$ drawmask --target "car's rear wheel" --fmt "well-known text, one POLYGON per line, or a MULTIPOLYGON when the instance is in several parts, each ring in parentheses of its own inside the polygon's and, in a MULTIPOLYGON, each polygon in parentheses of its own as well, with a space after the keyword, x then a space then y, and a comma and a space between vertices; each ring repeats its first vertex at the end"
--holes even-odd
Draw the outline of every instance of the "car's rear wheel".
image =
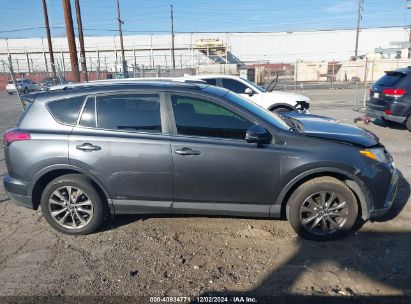
POLYGON ((23 89, 23 94, 27 94, 29 92, 27 87, 23 89))
POLYGON ((409 131, 411 132, 411 115, 410 115, 407 120, 406 122, 406 126, 409 131))
POLYGON ((358 205, 355 197, 351 190, 343 183, 337 179, 330 177, 319 177, 308 181, 297 188, 291 196, 288 202, 286 211, 288 220, 295 231, 303 238, 312 240, 323 241, 331 240, 345 235, 350 232, 356 221, 358 216, 358 205))
POLYGON ((42 194, 41 201, 41 207, 43 215, 49 224, 55 229, 66 234, 81 235, 92 233, 101 225, 104 220, 105 205, 90 180, 85 176, 78 174, 70 174, 56 178, 47 185, 42 194))

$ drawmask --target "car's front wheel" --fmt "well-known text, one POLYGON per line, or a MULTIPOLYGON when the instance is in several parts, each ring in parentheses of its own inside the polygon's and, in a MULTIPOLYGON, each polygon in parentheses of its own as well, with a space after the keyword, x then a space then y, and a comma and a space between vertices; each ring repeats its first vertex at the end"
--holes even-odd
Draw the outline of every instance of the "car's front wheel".
POLYGON ((103 223, 105 216, 105 206, 100 196, 89 179, 83 175, 77 174, 69 174, 57 178, 51 181, 45 188, 42 194, 41 201, 41 207, 43 215, 49 224, 55 229, 66 234, 79 235, 85 235, 93 232, 103 223))
POLYGON ((303 238, 312 240, 323 241, 331 240, 346 235, 352 228, 356 222, 358 215, 358 206, 356 198, 351 190, 341 181, 332 177, 320 177, 307 181, 296 189, 289 199, 286 211, 288 220, 295 231, 303 238))

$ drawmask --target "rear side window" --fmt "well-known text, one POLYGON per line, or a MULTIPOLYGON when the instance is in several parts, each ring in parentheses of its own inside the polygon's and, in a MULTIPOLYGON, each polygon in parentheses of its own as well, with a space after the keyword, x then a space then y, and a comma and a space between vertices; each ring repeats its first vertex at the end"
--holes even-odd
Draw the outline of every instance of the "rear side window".
POLYGON ((222 81, 222 83, 223 87, 229 90, 238 94, 244 94, 246 89, 248 88, 247 86, 240 82, 236 80, 232 79, 227 79, 223 78, 222 81))
POLYGON ((84 96, 79 96, 81 97, 76 97, 64 99, 53 101, 48 103, 47 106, 49 110, 52 114, 59 122, 67 124, 75 124, 77 120, 79 112, 84 100, 84 96))
POLYGON ((97 127, 105 129, 116 130, 151 132, 157 133, 161 132, 160 103, 159 95, 153 94, 121 94, 123 95, 96 96, 97 108, 97 127))
POLYGON ((399 83, 399 82, 405 75, 401 73, 388 73, 381 77, 375 84, 378 86, 389 87, 393 87, 397 84, 399 83))

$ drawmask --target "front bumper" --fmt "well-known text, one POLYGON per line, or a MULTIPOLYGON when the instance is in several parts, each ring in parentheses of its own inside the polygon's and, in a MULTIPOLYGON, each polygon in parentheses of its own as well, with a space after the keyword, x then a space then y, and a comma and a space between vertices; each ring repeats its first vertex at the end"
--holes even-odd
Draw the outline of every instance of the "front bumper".
POLYGON ((7 174, 3 179, 3 181, 4 187, 8 195, 12 200, 15 204, 23 206, 27 208, 34 209, 33 203, 31 197, 27 196, 27 193, 28 183, 11 177, 7 174))
POLYGON ((392 168, 392 175, 388 189, 382 205, 378 206, 374 205, 373 206, 370 210, 369 215, 369 219, 372 220, 378 219, 380 217, 384 215, 389 211, 392 206, 396 196, 398 188, 399 178, 399 174, 393 164, 391 164, 392 168))
POLYGON ((309 111, 308 112, 310 104, 308 101, 297 101, 297 105, 296 103, 295 108, 299 111, 297 112, 308 113, 309 111))
POLYGON ((386 120, 399 123, 403 123, 406 121, 407 117, 398 116, 394 115, 390 115, 386 114, 383 110, 375 109, 374 109, 369 106, 367 106, 366 111, 366 115, 373 118, 383 118, 386 120))

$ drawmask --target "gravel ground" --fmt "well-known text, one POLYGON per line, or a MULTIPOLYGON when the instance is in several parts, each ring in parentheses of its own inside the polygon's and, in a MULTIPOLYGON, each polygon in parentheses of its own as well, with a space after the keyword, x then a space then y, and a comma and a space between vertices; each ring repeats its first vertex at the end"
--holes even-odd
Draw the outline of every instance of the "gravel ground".
MULTIPOLYGON (((192 216, 118 216, 106 225, 97 233, 86 236, 68 236, 54 232, 48 225, 39 211, 34 211, 17 206, 9 202, 0 184, 0 302, 14 300, 6 296, 57 296, 61 298, 65 296, 111 296, 113 303, 121 300, 117 296, 174 296, 221 295, 228 293, 239 296, 254 296, 261 302, 268 296, 289 297, 285 299, 305 299, 306 295, 318 300, 324 299, 389 301, 397 303, 408 300, 397 297, 404 296, 411 297, 411 222, 410 188, 411 174, 411 133, 400 127, 390 128, 377 121, 365 127, 376 133, 391 152, 402 175, 398 197, 391 212, 378 222, 368 222, 359 231, 344 239, 325 243, 309 242, 298 238, 286 221, 276 220, 192 216)), ((336 107, 341 97, 313 101, 313 113, 330 116, 350 124, 360 114, 347 107, 336 107)), ((16 97, 0 93, 0 133, 15 125, 21 109, 16 97)), ((0 153, 0 177, 7 174, 2 147, 0 153)))

